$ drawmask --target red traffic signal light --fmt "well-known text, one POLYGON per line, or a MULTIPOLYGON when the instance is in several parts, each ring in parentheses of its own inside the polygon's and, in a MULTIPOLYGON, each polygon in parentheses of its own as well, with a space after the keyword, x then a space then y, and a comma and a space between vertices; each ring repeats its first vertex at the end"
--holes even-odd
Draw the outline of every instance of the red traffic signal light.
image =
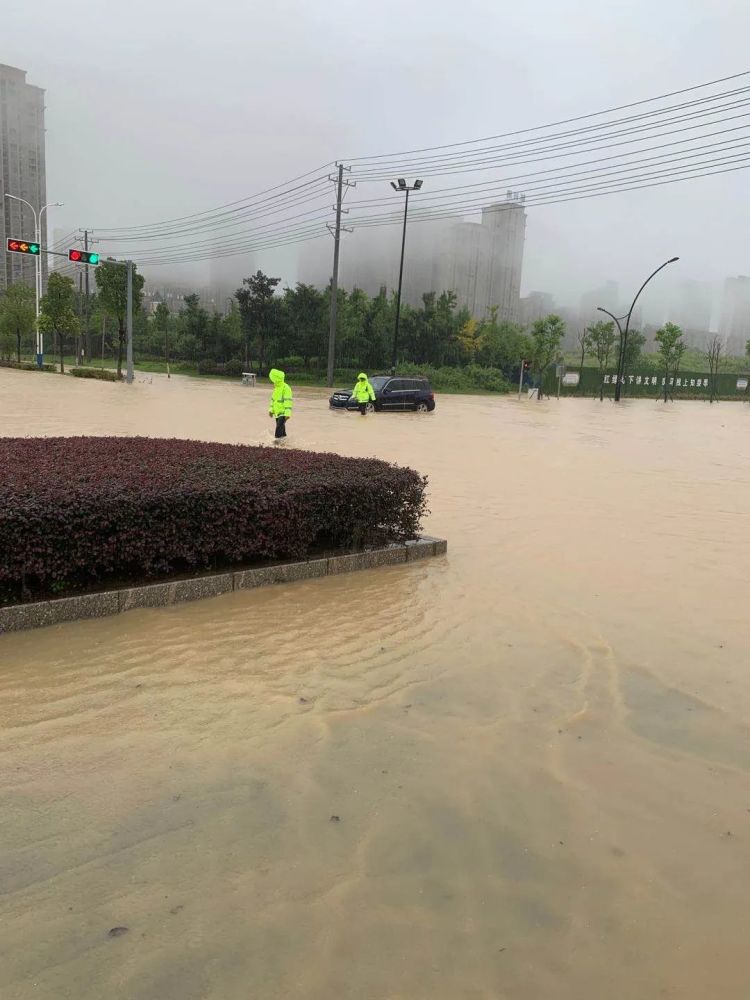
POLYGON ((97 265, 100 260, 100 255, 97 253, 93 253, 76 249, 68 249, 68 259, 73 262, 93 265, 97 265))
POLYGON ((40 245, 34 242, 30 242, 18 239, 8 238, 6 242, 6 246, 7 252, 36 255, 40 255, 40 245))
POLYGON ((522 368, 524 372, 528 372, 530 368, 530 364, 531 364, 529 360, 524 360, 522 363, 522 368))

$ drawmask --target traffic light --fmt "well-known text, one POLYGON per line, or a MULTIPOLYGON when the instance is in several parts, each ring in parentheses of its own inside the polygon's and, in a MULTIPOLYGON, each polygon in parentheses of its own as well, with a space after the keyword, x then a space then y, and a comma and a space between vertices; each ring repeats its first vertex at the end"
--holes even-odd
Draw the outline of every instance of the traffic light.
POLYGON ((70 262, 81 263, 92 265, 97 265, 100 260, 100 255, 96 253, 74 249, 68 249, 68 258, 70 262))
POLYGON ((522 369, 524 374, 528 373, 530 369, 531 364, 530 360, 524 360, 522 363, 522 369))
POLYGON ((22 240, 7 238, 7 252, 36 255, 40 255, 40 245, 35 242, 29 242, 22 240))

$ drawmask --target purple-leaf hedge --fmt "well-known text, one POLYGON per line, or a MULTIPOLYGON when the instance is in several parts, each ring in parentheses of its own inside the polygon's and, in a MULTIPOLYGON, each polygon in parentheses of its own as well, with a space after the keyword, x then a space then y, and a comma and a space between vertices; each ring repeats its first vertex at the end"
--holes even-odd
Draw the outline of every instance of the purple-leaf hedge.
POLYGON ((376 459, 351 459, 331 454, 170 439, 99 437, 50 438, 0 438, 0 604, 32 599, 108 584, 144 580, 175 573, 256 561, 299 558, 330 549, 353 549, 415 538, 425 511, 426 479, 411 469, 398 467, 376 459))

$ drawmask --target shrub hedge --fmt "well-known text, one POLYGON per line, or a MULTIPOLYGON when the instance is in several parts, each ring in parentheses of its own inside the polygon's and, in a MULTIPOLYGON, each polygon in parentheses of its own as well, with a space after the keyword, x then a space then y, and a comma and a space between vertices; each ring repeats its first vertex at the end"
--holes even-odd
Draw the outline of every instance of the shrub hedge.
POLYGON ((243 368, 243 364, 241 360, 237 359, 231 359, 225 362, 215 362, 209 359, 198 361, 197 368, 198 374, 203 375, 228 376, 236 377, 241 375, 243 368))
POLYGON ((66 373, 75 377, 117 382, 121 381, 121 377, 113 370, 99 368, 71 367, 66 373))
POLYGON ((509 393, 512 387, 500 369, 472 364, 462 368, 448 366, 440 368, 427 365, 420 366, 409 363, 400 363, 397 369, 398 375, 413 376, 423 376, 429 379, 433 390, 471 393, 480 390, 499 393, 509 393))
POLYGON ((417 536, 425 509, 426 480, 416 472, 375 459, 352 459, 330 454, 180 440, 103 437, 50 438, 0 438, 0 603, 11 603, 119 582, 140 581, 169 574, 261 560, 303 558, 318 551, 357 548, 406 540, 417 536))
POLYGON ((19 362, 15 360, 7 359, 0 359, 0 367, 10 368, 19 370, 30 371, 38 371, 53 372, 57 370, 55 365, 43 363, 41 370, 35 362, 27 361, 23 361, 19 362))

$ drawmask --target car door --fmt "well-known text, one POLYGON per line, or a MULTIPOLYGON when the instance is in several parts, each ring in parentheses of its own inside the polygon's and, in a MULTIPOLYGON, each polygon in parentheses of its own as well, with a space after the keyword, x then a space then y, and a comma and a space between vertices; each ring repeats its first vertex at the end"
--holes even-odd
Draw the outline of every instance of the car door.
POLYGON ((416 408, 417 402, 421 399, 423 386, 420 380, 407 379, 403 381, 403 388, 401 395, 403 404, 401 408, 410 410, 416 408))
POLYGON ((396 411, 404 409, 404 403, 403 380, 399 379, 391 379, 384 387, 382 394, 382 410, 396 411))

